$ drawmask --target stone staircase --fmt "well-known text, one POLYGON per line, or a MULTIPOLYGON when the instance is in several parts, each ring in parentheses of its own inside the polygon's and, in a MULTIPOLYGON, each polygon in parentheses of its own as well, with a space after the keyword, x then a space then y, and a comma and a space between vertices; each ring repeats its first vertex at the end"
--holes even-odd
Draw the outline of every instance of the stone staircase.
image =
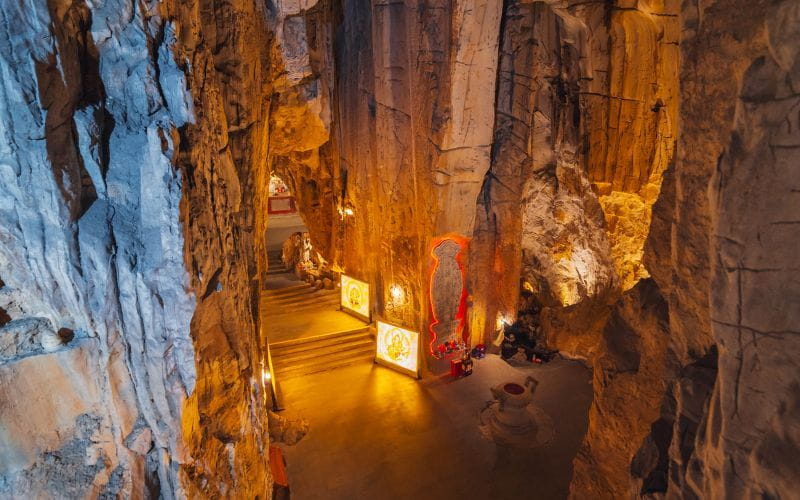
POLYGON ((286 379, 325 371, 373 359, 375 352, 375 341, 368 324, 362 328, 330 333, 317 336, 286 341, 270 344, 273 365, 278 381, 286 379))
POLYGON ((340 295, 339 290, 319 290, 304 281, 297 284, 282 288, 262 291, 261 304, 263 319, 268 326, 276 332, 294 322, 297 315, 310 315, 319 314, 331 319, 326 328, 316 335, 302 335, 298 338, 270 342, 270 350, 276 379, 280 380, 329 370, 372 359, 375 351, 374 332, 370 329, 370 325, 364 324, 337 310, 340 295))
POLYGON ((300 284, 285 288, 274 290, 267 290, 263 292, 264 300, 264 305, 266 312, 270 317, 278 315, 309 311, 338 304, 340 295, 338 290, 318 290, 308 283, 302 282, 300 284))
POLYGON ((275 275, 289 273, 290 271, 285 265, 282 261, 281 254, 280 252, 268 252, 268 265, 267 276, 273 276, 275 275))

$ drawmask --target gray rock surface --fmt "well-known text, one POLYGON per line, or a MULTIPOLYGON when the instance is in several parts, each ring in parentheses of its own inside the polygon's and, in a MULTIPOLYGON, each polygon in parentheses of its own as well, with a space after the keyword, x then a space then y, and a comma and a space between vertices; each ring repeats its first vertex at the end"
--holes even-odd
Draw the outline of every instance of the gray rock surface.
MULTIPOLYGON (((224 13, 214 2, 89 2, 69 1, 4 2, 0 8, 0 67, 4 76, 0 88, 0 304, 6 319, 0 326, 0 496, 82 497, 134 495, 158 491, 166 498, 181 497, 194 488, 191 475, 205 469, 212 478, 217 464, 186 439, 203 428, 186 428, 191 419, 192 400, 198 388, 199 343, 206 333, 191 323, 203 310, 203 280, 194 277, 187 244, 204 251, 194 240, 197 228, 187 223, 186 206, 193 206, 195 221, 221 209, 233 213, 241 200, 226 199, 237 175, 229 152, 227 168, 198 160, 213 142, 199 146, 183 142, 198 130, 213 128, 226 132, 235 120, 222 121, 223 98, 209 101, 203 92, 220 94, 232 82, 205 63, 211 59, 201 40, 211 42, 216 33, 199 34, 203 20, 199 8, 224 13), (230 182, 217 192, 219 206, 199 196, 193 185, 226 174, 230 182), (189 148, 194 159, 182 163, 189 148)), ((252 242, 235 234, 242 220, 228 218, 200 232, 215 239, 233 231, 223 245, 229 254, 237 245, 251 252, 252 242)), ((228 372, 232 381, 242 379, 249 386, 250 366, 258 361, 256 350, 240 352, 243 363, 228 372)), ((269 483, 265 459, 250 451, 239 451, 255 462, 248 467, 260 479, 259 492, 269 483)), ((256 338, 252 313, 246 306, 236 326, 243 339, 256 338)), ((246 278, 228 291, 228 301, 249 304, 251 290, 246 278)), ((224 266, 225 252, 203 254, 203 268, 224 266)), ((265 22, 264 12, 250 4, 251 23, 265 22)), ((241 427, 256 439, 262 425, 251 421, 241 427)), ((204 482, 206 491, 228 491, 231 485, 204 482)), ((244 16, 248 2, 241 2, 224 12, 244 16)), ((227 265, 246 274, 247 262, 227 265)), ((224 31, 247 25, 239 20, 224 31)), ((256 398, 245 406, 264 407, 256 398)), ((208 445, 205 454, 213 456, 218 450, 208 445)))

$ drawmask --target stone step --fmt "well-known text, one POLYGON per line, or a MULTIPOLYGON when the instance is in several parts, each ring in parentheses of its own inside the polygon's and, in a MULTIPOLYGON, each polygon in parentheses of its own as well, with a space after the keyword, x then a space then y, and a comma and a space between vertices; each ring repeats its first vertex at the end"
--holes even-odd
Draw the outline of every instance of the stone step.
POLYGON ((303 286, 293 285, 291 291, 287 288, 280 290, 288 290, 283 293, 277 294, 265 294, 264 299, 269 301, 276 300, 281 300, 289 298, 295 296, 300 296, 312 293, 318 290, 310 284, 304 283, 303 286))
POLYGON ((311 337, 300 338, 270 343, 270 350, 281 349, 289 347, 311 344, 318 342, 345 337, 355 334, 365 333, 370 331, 370 325, 364 325, 363 327, 327 333, 311 337))
POLYGON ((313 287, 311 287, 301 292, 272 297, 266 297, 262 298, 262 302, 266 306, 274 304, 280 305, 306 301, 310 299, 316 299, 332 297, 340 298, 340 296, 337 290, 319 290, 313 287))
POLYGON ((272 308, 268 305, 264 311, 264 317, 273 319, 280 316, 302 314, 311 314, 316 312, 333 311, 338 310, 339 300, 326 300, 305 304, 278 307, 272 308))
POLYGON ((271 290, 266 290, 262 292, 263 296, 271 298, 274 297, 285 296, 288 294, 296 293, 299 291, 306 289, 313 288, 311 285, 303 281, 302 283, 283 288, 271 290))
POLYGON ((266 299, 271 301, 276 300, 284 300, 292 297, 296 297, 321 292, 333 293, 339 295, 339 289, 325 289, 323 288, 319 289, 309 284, 309 286, 288 291, 282 294, 276 294, 265 297, 266 299))
POLYGON ((276 369, 276 379, 282 380, 331 370, 374 359, 374 346, 369 348, 357 351, 347 351, 329 355, 319 356, 307 362, 280 369, 276 369))
POLYGON ((310 342, 297 344, 281 345, 270 344, 270 351, 273 358, 278 357, 287 357, 302 352, 306 352, 310 350, 326 348, 326 347, 355 342, 364 341, 372 342, 373 338, 368 330, 364 329, 360 329, 340 334, 329 336, 322 336, 310 342))
POLYGON ((305 293, 301 293, 266 299, 263 304, 267 307, 309 303, 318 300, 333 298, 337 300, 341 297, 339 294, 332 290, 316 290, 312 288, 305 293))
POLYGON ((276 369, 289 368, 298 365, 306 364, 327 356, 330 356, 347 353, 359 353, 368 350, 374 351, 376 345, 370 337, 345 341, 324 346, 305 349, 289 354, 285 353, 276 353, 272 355, 273 365, 276 369))

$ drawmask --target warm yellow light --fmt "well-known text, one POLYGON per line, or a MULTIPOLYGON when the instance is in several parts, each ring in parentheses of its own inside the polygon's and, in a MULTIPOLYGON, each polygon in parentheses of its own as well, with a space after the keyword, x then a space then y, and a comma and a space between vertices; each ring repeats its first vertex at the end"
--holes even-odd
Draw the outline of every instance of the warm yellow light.
POLYGON ((409 330, 380 321, 377 321, 377 337, 376 360, 382 363, 414 376, 418 376, 419 348, 419 334, 409 330))
POLYGON ((265 384, 269 383, 269 382, 271 379, 271 373, 265 369, 262 369, 262 379, 265 384))
POLYGON ((507 325, 511 324, 509 320, 506 316, 501 313, 498 313, 496 320, 496 329, 499 330, 503 329, 507 325))
POLYGON ((405 296, 405 294, 402 288, 399 285, 395 284, 390 287, 390 294, 393 300, 398 303, 403 303, 405 296))
POLYGON ((340 286, 341 297, 340 302, 342 307, 357 314, 366 318, 370 317, 369 302, 369 286, 368 284, 345 275, 341 275, 341 288, 340 286))
POLYGON ((338 206, 337 210, 340 216, 340 219, 343 221, 346 216, 353 216, 354 214, 354 210, 350 207, 344 207, 338 206))

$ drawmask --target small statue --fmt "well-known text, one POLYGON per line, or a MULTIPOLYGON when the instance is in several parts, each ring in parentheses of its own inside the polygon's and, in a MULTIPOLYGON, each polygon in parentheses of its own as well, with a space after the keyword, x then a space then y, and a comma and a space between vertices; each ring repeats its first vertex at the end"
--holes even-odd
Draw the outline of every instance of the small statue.
POLYGON ((473 361, 470 356, 470 351, 468 347, 464 351, 461 362, 462 364, 463 376, 468 376, 472 374, 473 368, 473 361))

